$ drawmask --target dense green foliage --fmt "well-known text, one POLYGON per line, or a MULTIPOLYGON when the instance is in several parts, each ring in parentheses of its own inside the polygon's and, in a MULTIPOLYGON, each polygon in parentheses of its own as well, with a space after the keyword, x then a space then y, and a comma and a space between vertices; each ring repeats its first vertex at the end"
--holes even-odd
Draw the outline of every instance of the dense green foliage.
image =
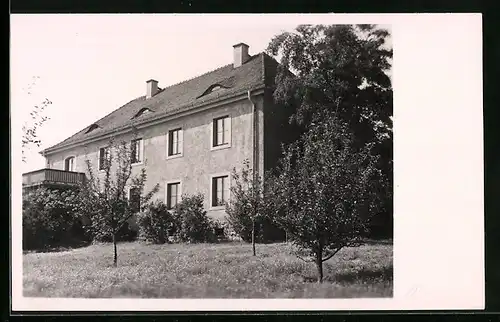
POLYGON ((207 216, 207 212, 204 208, 204 194, 196 194, 194 195, 183 195, 181 200, 174 208, 173 212, 176 230, 175 234, 177 239, 182 242, 196 243, 203 242, 212 242, 216 241, 215 227, 215 223, 207 216))
POLYGON ((79 202, 77 193, 73 190, 52 190, 44 188, 40 188, 24 193, 23 194, 23 249, 45 249, 53 247, 73 246, 89 241, 90 236, 86 235, 79 216, 76 211, 79 202))
POLYGON ((169 236, 172 236, 175 229, 175 219, 171 212, 168 211, 166 204, 160 201, 157 201, 149 205, 146 210, 138 214, 137 220, 139 227, 139 238, 148 242, 156 244, 162 244, 169 241, 169 236))
POLYGON ((275 226, 273 222, 268 218, 267 209, 268 202, 265 198, 263 183, 261 177, 253 173, 248 160, 244 160, 242 169, 238 171, 234 167, 232 173, 233 183, 230 188, 231 194, 231 202, 226 203, 226 219, 235 233, 246 242, 261 243, 284 240, 284 232, 275 226))
POLYGON ((267 199, 272 203, 274 222, 287 231, 292 242, 311 255, 311 260, 317 264, 319 282, 323 279, 322 263, 333 256, 344 247, 358 245, 374 225, 372 219, 378 216, 378 221, 392 222, 392 92, 391 81, 386 73, 390 67, 392 51, 384 46, 389 32, 372 25, 351 26, 347 25, 301 25, 293 32, 285 32, 273 38, 268 48, 271 55, 281 55, 281 64, 278 71, 274 96, 276 102, 295 109, 290 122, 302 127, 300 139, 285 147, 284 155, 273 179, 266 180, 269 186, 267 199))

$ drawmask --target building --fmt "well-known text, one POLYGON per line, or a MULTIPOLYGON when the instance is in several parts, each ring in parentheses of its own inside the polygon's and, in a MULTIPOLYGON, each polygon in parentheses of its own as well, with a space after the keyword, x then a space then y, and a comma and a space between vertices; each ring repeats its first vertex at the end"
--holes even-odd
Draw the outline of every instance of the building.
POLYGON ((147 173, 146 192, 159 182, 160 189, 156 198, 163 200, 171 207, 177 203, 183 193, 193 194, 202 192, 205 196, 205 206, 209 215, 215 219, 221 219, 225 216, 223 202, 228 199, 232 169, 241 167, 245 158, 249 160, 252 167, 260 176, 273 167, 280 156, 280 144, 289 140, 288 120, 291 110, 274 104, 272 95, 278 64, 273 58, 264 53, 250 55, 248 45, 241 43, 233 46, 233 62, 227 65, 189 80, 161 89, 156 80, 147 80, 146 94, 133 100, 63 141, 41 152, 46 157, 46 168, 39 171, 86 172, 85 158, 89 158, 97 168, 101 168, 109 149, 107 145, 111 137, 121 140, 130 140, 134 148, 133 174, 145 166, 147 173), (133 128, 137 135, 132 137, 133 128))

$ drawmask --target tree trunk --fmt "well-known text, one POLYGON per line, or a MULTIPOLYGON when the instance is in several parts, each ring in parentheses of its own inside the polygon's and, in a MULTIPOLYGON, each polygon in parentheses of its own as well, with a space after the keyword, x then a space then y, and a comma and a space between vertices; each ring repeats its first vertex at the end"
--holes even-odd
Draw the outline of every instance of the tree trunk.
POLYGON ((117 249, 116 238, 116 234, 117 233, 113 234, 113 239, 114 255, 113 264, 116 268, 117 266, 117 249))
POLYGON ((252 219, 252 244, 253 256, 256 256, 255 241, 255 221, 256 220, 252 219))
POLYGON ((316 254, 316 257, 315 262, 317 267, 318 273, 318 277, 317 281, 318 283, 322 283, 323 279, 323 265, 322 256, 321 252, 320 252, 316 254))

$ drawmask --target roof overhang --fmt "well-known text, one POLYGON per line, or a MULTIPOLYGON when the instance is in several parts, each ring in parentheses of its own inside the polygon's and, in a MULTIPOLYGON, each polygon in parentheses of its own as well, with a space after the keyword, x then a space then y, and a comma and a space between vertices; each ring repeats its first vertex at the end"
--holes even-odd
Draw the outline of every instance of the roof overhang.
POLYGON ((152 118, 141 121, 132 125, 128 124, 118 127, 115 129, 87 138, 82 139, 55 147, 51 147, 41 151, 39 153, 45 157, 45 156, 64 151, 79 145, 92 143, 101 140, 110 138, 118 135, 122 135, 131 132, 133 128, 140 129, 155 125, 189 115, 198 113, 209 109, 243 100, 248 99, 248 91, 252 91, 252 95, 264 94, 265 85, 260 85, 255 87, 244 90, 225 97, 217 97, 212 100, 201 103, 200 105, 188 104, 178 107, 176 110, 166 114, 160 115, 156 115, 152 118))

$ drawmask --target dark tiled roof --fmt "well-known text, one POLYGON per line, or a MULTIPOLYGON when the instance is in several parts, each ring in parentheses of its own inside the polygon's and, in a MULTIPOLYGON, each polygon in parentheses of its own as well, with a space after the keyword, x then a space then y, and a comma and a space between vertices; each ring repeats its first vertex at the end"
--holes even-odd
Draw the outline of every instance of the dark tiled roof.
POLYGON ((138 123, 185 111, 229 96, 265 86, 269 86, 273 83, 277 65, 276 61, 265 53, 261 53, 251 57, 246 63, 236 69, 230 64, 186 81, 164 88, 151 98, 147 100, 144 95, 131 101, 61 142, 43 151, 43 153, 68 145, 74 144, 87 139, 93 138, 126 128, 138 123), (139 111, 146 108, 152 112, 133 118, 139 111), (212 92, 208 91, 213 85, 219 85, 223 88, 212 92), (93 131, 87 132, 94 124, 98 126, 93 131))

